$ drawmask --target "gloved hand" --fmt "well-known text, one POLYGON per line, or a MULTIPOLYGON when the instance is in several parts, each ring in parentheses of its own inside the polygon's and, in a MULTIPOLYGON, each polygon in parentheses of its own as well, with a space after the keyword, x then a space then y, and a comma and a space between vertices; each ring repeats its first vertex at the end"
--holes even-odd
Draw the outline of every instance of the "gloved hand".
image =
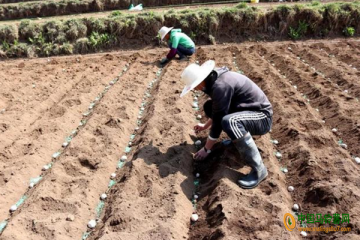
POLYGON ((205 124, 198 123, 195 127, 194 125, 194 129, 195 133, 198 133, 204 130, 205 130, 205 124))
POLYGON ((206 152, 204 148, 202 148, 195 154, 194 158, 197 160, 202 160, 206 158, 206 157, 210 154, 206 152))
POLYGON ((160 60, 160 62, 161 64, 165 64, 169 62, 170 61, 166 58, 164 58, 160 60))

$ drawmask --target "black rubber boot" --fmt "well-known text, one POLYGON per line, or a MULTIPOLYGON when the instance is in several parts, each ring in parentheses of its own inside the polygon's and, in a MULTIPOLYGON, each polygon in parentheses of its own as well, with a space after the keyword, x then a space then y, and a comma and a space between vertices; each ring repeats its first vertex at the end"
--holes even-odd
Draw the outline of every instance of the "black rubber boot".
POLYGON ((234 144, 241 156, 252 169, 250 173, 244 177, 238 180, 238 183, 242 188, 249 189, 255 188, 258 184, 266 178, 268 174, 267 170, 262 160, 261 156, 255 143, 250 133, 248 133, 240 139, 234 140, 234 144))

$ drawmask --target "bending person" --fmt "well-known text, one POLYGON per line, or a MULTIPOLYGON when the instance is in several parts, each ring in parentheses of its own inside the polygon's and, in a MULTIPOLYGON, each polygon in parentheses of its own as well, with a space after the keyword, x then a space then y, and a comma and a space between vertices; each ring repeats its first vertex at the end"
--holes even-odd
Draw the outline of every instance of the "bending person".
POLYGON ((173 27, 169 28, 164 26, 159 31, 159 35, 160 33, 161 40, 166 40, 170 49, 170 50, 166 57, 161 60, 160 62, 161 64, 165 64, 169 62, 171 60, 177 55, 179 56, 179 60, 187 60, 187 56, 191 56, 195 51, 195 45, 193 41, 185 34, 181 32, 181 29, 173 29, 173 27))
POLYGON ((195 154, 195 160, 201 160, 207 157, 223 130, 232 140, 242 159, 246 161, 251 167, 251 172, 244 177, 238 180, 238 184, 243 188, 254 188, 267 177, 268 173, 257 147, 251 135, 263 135, 270 131, 272 124, 272 117, 273 113, 272 106, 264 92, 251 80, 247 77, 241 74, 230 71, 227 67, 215 68, 215 62, 211 60, 206 62, 201 66, 194 64, 190 64, 183 72, 181 77, 186 85, 180 97, 182 97, 193 89, 203 91, 212 99, 204 104, 205 113, 210 119, 204 124, 199 124, 194 127, 196 132, 202 131, 210 128, 210 132, 208 138, 204 147, 195 154))

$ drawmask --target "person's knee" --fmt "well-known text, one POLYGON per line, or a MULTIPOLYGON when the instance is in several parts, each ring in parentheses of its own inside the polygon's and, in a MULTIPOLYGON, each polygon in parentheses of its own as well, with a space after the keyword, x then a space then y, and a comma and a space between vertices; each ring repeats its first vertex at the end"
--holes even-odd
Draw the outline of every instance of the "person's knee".
POLYGON ((230 120, 231 122, 231 118, 229 116, 225 116, 225 118, 224 116, 221 122, 222 128, 222 130, 228 134, 231 132, 232 132, 231 125, 230 120))

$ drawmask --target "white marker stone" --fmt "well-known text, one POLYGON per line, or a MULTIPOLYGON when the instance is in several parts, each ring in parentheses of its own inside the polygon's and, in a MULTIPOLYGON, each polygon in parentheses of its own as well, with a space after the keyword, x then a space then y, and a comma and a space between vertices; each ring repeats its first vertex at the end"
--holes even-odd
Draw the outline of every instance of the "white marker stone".
POLYGON ((88 227, 92 229, 96 227, 96 221, 94 220, 90 220, 87 225, 88 227))
POLYGON ((194 195, 194 199, 198 199, 198 195, 194 195))
POLYGON ((337 132, 337 130, 338 129, 334 128, 333 127, 332 132, 337 132))
POLYGON ((44 171, 48 170, 49 168, 49 166, 48 165, 44 165, 42 169, 44 171))
POLYGON ((360 158, 359 157, 355 157, 355 159, 354 159, 356 163, 360 164, 360 158))
POLYGON ((198 104, 194 102, 192 105, 192 107, 196 107, 194 108, 198 107, 198 104))
POLYGON ((127 156, 123 155, 121 158, 121 161, 126 161, 127 160, 127 156))
POLYGON ((284 173, 288 173, 288 169, 286 168, 284 169, 283 170, 284 173))
POLYGON ((195 176, 198 178, 200 177, 200 174, 198 173, 197 172, 195 176))
POLYGON ((13 212, 17 210, 17 206, 16 205, 12 205, 10 209, 11 212, 13 212))
POLYGON ((139 127, 137 127, 136 126, 135 131, 139 130, 139 127))
POLYGON ((289 186, 288 189, 289 192, 293 192, 294 191, 294 187, 293 186, 289 186))
POLYGON ((31 188, 33 188, 35 184, 34 183, 30 183, 29 186, 31 188))
POLYGON ((200 146, 201 145, 201 141, 199 140, 198 139, 195 143, 196 146, 200 146))
POLYGON ((196 97, 194 97, 195 102, 197 100, 199 99, 196 97))
POLYGON ((105 200, 107 197, 108 196, 104 193, 103 193, 100 198, 102 199, 100 200, 105 200))
POLYGON ((116 173, 112 173, 111 175, 111 179, 115 178, 116 177, 116 173))
POLYGON ((283 155, 279 152, 278 151, 275 155, 277 158, 281 158, 282 156, 283 155))
POLYGON ((344 93, 348 93, 348 90, 344 90, 344 93))
POLYGON ((273 140, 273 144, 277 145, 279 143, 278 140, 273 140))
POLYGON ((59 152, 57 152, 53 154, 52 157, 52 158, 56 158, 59 157, 61 153, 59 152))
POLYGON ((191 221, 196 222, 197 221, 199 217, 198 214, 192 214, 191 219, 191 221))
POLYGON ((296 89, 297 89, 297 86, 296 85, 292 86, 296 89))
POLYGON ((299 209, 299 205, 298 204, 294 204, 293 206, 293 210, 296 211, 300 210, 299 209))
POLYGON ((140 110, 143 111, 146 109, 143 107, 141 107, 140 110))
POLYGON ((199 120, 203 118, 202 117, 201 115, 197 115, 197 119, 199 120))
POLYGON ((325 123, 325 120, 322 120, 322 123, 325 123))
POLYGON ((348 144, 342 143, 341 142, 340 147, 341 147, 345 149, 347 149, 348 146, 346 145, 348 144))
POLYGON ((69 143, 70 142, 65 142, 61 145, 64 147, 67 147, 69 143))
POLYGON ((306 237, 307 235, 307 233, 305 231, 301 231, 300 235, 301 233, 301 236, 306 237))

